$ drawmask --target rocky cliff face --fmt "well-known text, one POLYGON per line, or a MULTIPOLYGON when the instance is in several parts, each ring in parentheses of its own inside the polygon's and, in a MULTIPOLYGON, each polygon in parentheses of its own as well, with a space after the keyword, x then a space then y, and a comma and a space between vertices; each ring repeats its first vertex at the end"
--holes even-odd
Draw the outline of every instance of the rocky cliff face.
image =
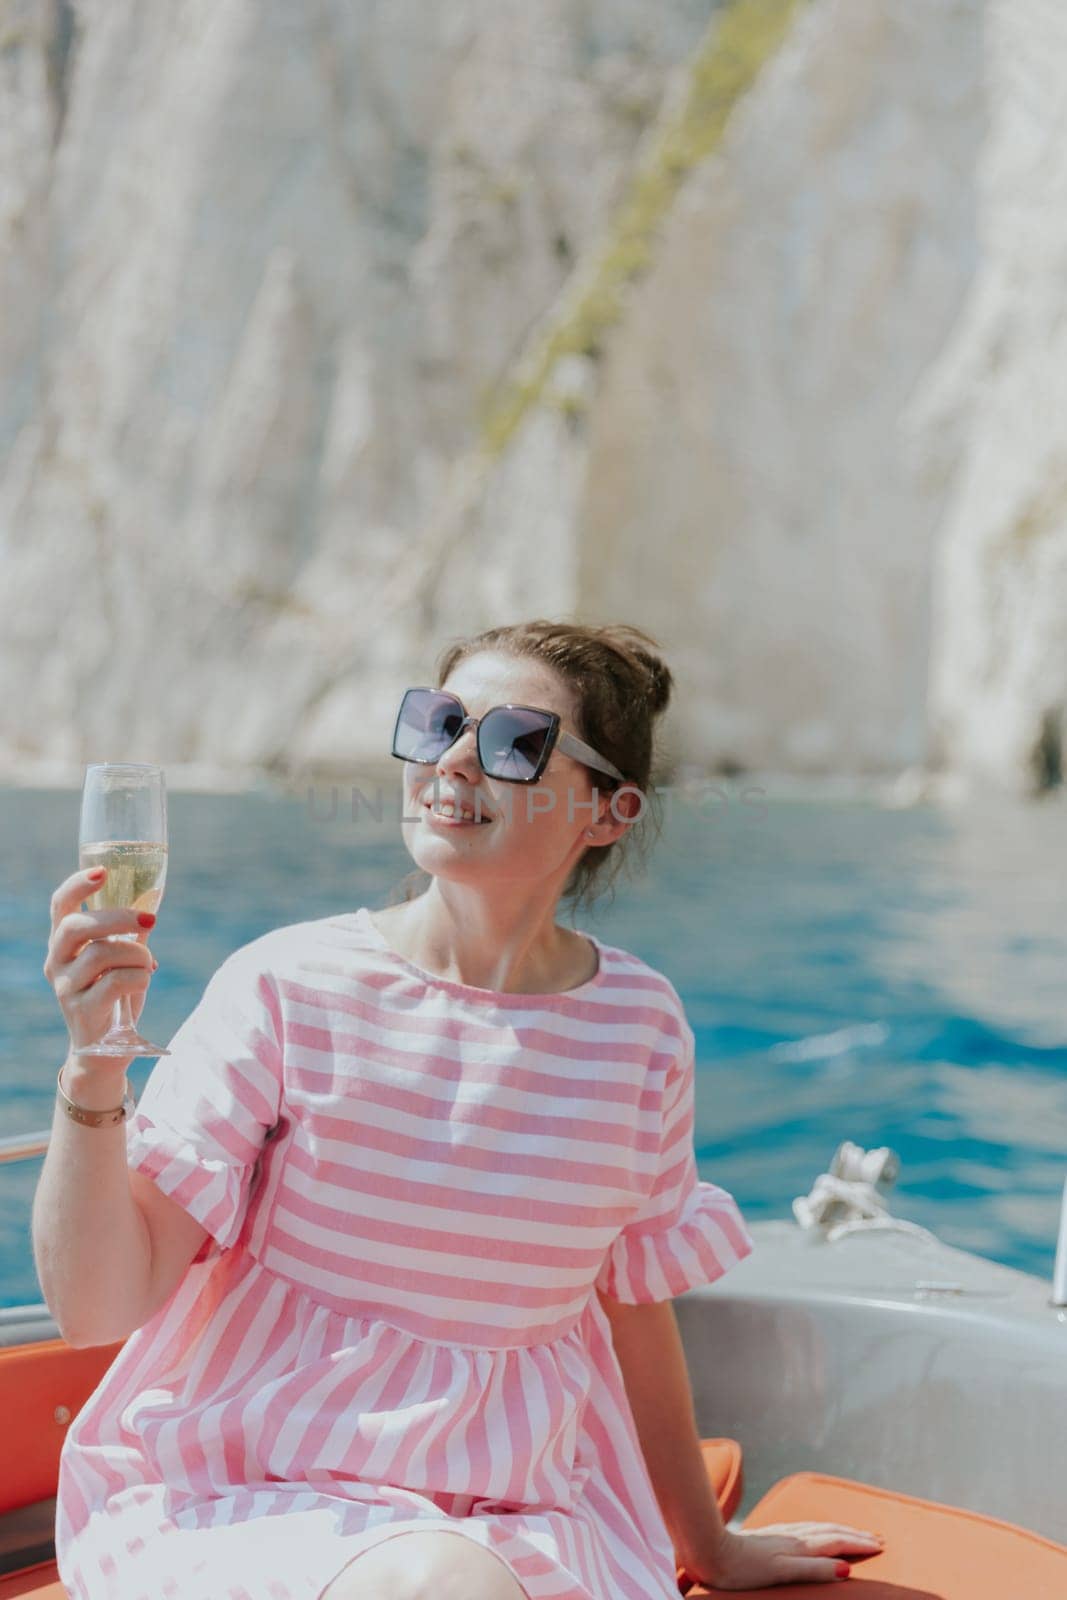
POLYGON ((0 676, 7 689, 0 761, 147 759, 288 772, 356 765, 385 749, 401 687, 425 677, 446 637, 535 613, 636 621, 660 637, 681 681, 663 749, 696 765, 887 773, 926 762, 1023 791, 1056 777, 1067 687, 1058 412, 1064 141, 1057 139, 1067 31, 1052 0, 809 0, 659 0, 466 0, 448 7, 227 0, 10 0, 0 15, 0 528, 4 548, 0 676))

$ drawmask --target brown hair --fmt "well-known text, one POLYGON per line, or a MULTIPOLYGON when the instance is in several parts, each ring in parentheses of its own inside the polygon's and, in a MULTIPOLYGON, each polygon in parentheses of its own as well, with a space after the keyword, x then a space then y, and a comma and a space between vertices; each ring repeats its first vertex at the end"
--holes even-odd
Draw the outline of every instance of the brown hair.
MULTIPOLYGON (((626 785, 641 790, 640 816, 610 845, 588 847, 574 866, 559 899, 573 911, 612 888, 621 870, 635 856, 642 860, 661 829, 661 815, 653 786, 659 754, 654 737, 654 719, 663 713, 669 702, 674 681, 655 640, 641 629, 627 624, 587 625, 538 619, 491 628, 447 644, 437 662, 435 687, 442 687, 455 667, 467 657, 487 651, 536 660, 550 667, 573 695, 577 735, 622 771, 626 785)), ((411 900, 426 887, 429 875, 418 869, 402 881, 400 900, 411 900)), ((586 769, 600 793, 612 794, 625 785, 597 769, 586 769)))

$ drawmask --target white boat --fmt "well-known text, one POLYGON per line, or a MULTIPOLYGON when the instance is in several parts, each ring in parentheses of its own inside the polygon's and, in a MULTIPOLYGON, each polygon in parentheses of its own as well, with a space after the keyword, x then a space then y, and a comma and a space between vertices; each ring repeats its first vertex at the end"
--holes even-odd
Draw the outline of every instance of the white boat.
MULTIPOLYGON (((791 1220, 751 1223, 755 1251, 721 1280, 675 1300, 709 1475, 732 1528, 802 1521, 840 1521, 884 1534, 884 1552, 852 1562, 851 1581, 865 1584, 864 1600, 1067 1600, 1067 1303, 1067 1258, 1067 1189, 1054 1284, 953 1247, 913 1224, 890 1217, 875 1184, 855 1175, 887 1155, 845 1145, 791 1220)), ((52 1543, 59 1454, 67 1427, 122 1346, 72 1349, 60 1337, 46 1305, 0 1309, 0 1405, 8 1440, 0 1473, 0 1599, 63 1600, 52 1543)), ((0 1162, 43 1154, 47 1134, 0 1141, 0 1162)), ((825 1599, 828 1585, 789 1585, 747 1593, 825 1599)), ((679 1568, 679 1590, 692 1600, 706 1591, 679 1568)))

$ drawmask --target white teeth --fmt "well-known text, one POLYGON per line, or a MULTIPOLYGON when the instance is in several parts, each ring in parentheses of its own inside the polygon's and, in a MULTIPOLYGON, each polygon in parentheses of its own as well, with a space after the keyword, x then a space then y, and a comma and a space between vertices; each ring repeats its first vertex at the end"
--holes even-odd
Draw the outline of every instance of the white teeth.
MULTIPOLYGON (((447 802, 441 805, 429 807, 435 814, 445 816, 454 817, 456 813, 453 805, 447 802)), ((460 816, 461 820, 474 820, 474 813, 470 811, 461 811, 460 816)))

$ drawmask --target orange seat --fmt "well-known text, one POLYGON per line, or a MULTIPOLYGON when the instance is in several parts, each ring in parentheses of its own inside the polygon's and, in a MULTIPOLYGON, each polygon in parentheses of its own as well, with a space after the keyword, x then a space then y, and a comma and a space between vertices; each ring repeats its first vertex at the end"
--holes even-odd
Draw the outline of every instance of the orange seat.
POLYGON ((50 1561, 36 1565, 19 1573, 0 1578, 0 1600, 14 1600, 18 1597, 29 1597, 33 1600, 68 1600, 68 1593, 58 1578, 58 1571, 55 1563, 50 1561))
POLYGON ((735 1440, 724 1438, 713 1438, 701 1440, 701 1449, 711 1485, 724 1520, 729 1521, 735 1513, 743 1493, 743 1468, 741 1447, 735 1440))
MULTIPOLYGON (((60 1337, 0 1348, 0 1411, 5 1421, 5 1449, 0 1460, 0 1514, 18 1510, 54 1496, 58 1477, 59 1457, 69 1424, 98 1385, 124 1342, 80 1349, 70 1346, 60 1337)), ((17 1573, 0 1576, 0 1600, 32 1595, 33 1600, 68 1600, 54 1561, 39 1562, 17 1573)))
MULTIPOLYGON (((864 1584, 864 1600, 1023 1600, 1063 1600, 1067 1593, 1067 1547, 1002 1520, 853 1481, 804 1471, 774 1485, 745 1518, 745 1529, 803 1521, 837 1522, 883 1535, 886 1549, 876 1555, 851 1559, 850 1584, 864 1584)), ((744 1592, 752 1600, 828 1600, 826 1583, 780 1585, 744 1592)), ((728 1592, 693 1583, 682 1571, 678 1586, 688 1599, 728 1592)))
POLYGON ((0 1348, 0 1409, 5 1425, 5 1449, 0 1467, 0 1514, 52 1497, 56 1491, 60 1454, 69 1424, 101 1380, 122 1347, 122 1342, 78 1349, 67 1344, 61 1337, 28 1344, 0 1348))

